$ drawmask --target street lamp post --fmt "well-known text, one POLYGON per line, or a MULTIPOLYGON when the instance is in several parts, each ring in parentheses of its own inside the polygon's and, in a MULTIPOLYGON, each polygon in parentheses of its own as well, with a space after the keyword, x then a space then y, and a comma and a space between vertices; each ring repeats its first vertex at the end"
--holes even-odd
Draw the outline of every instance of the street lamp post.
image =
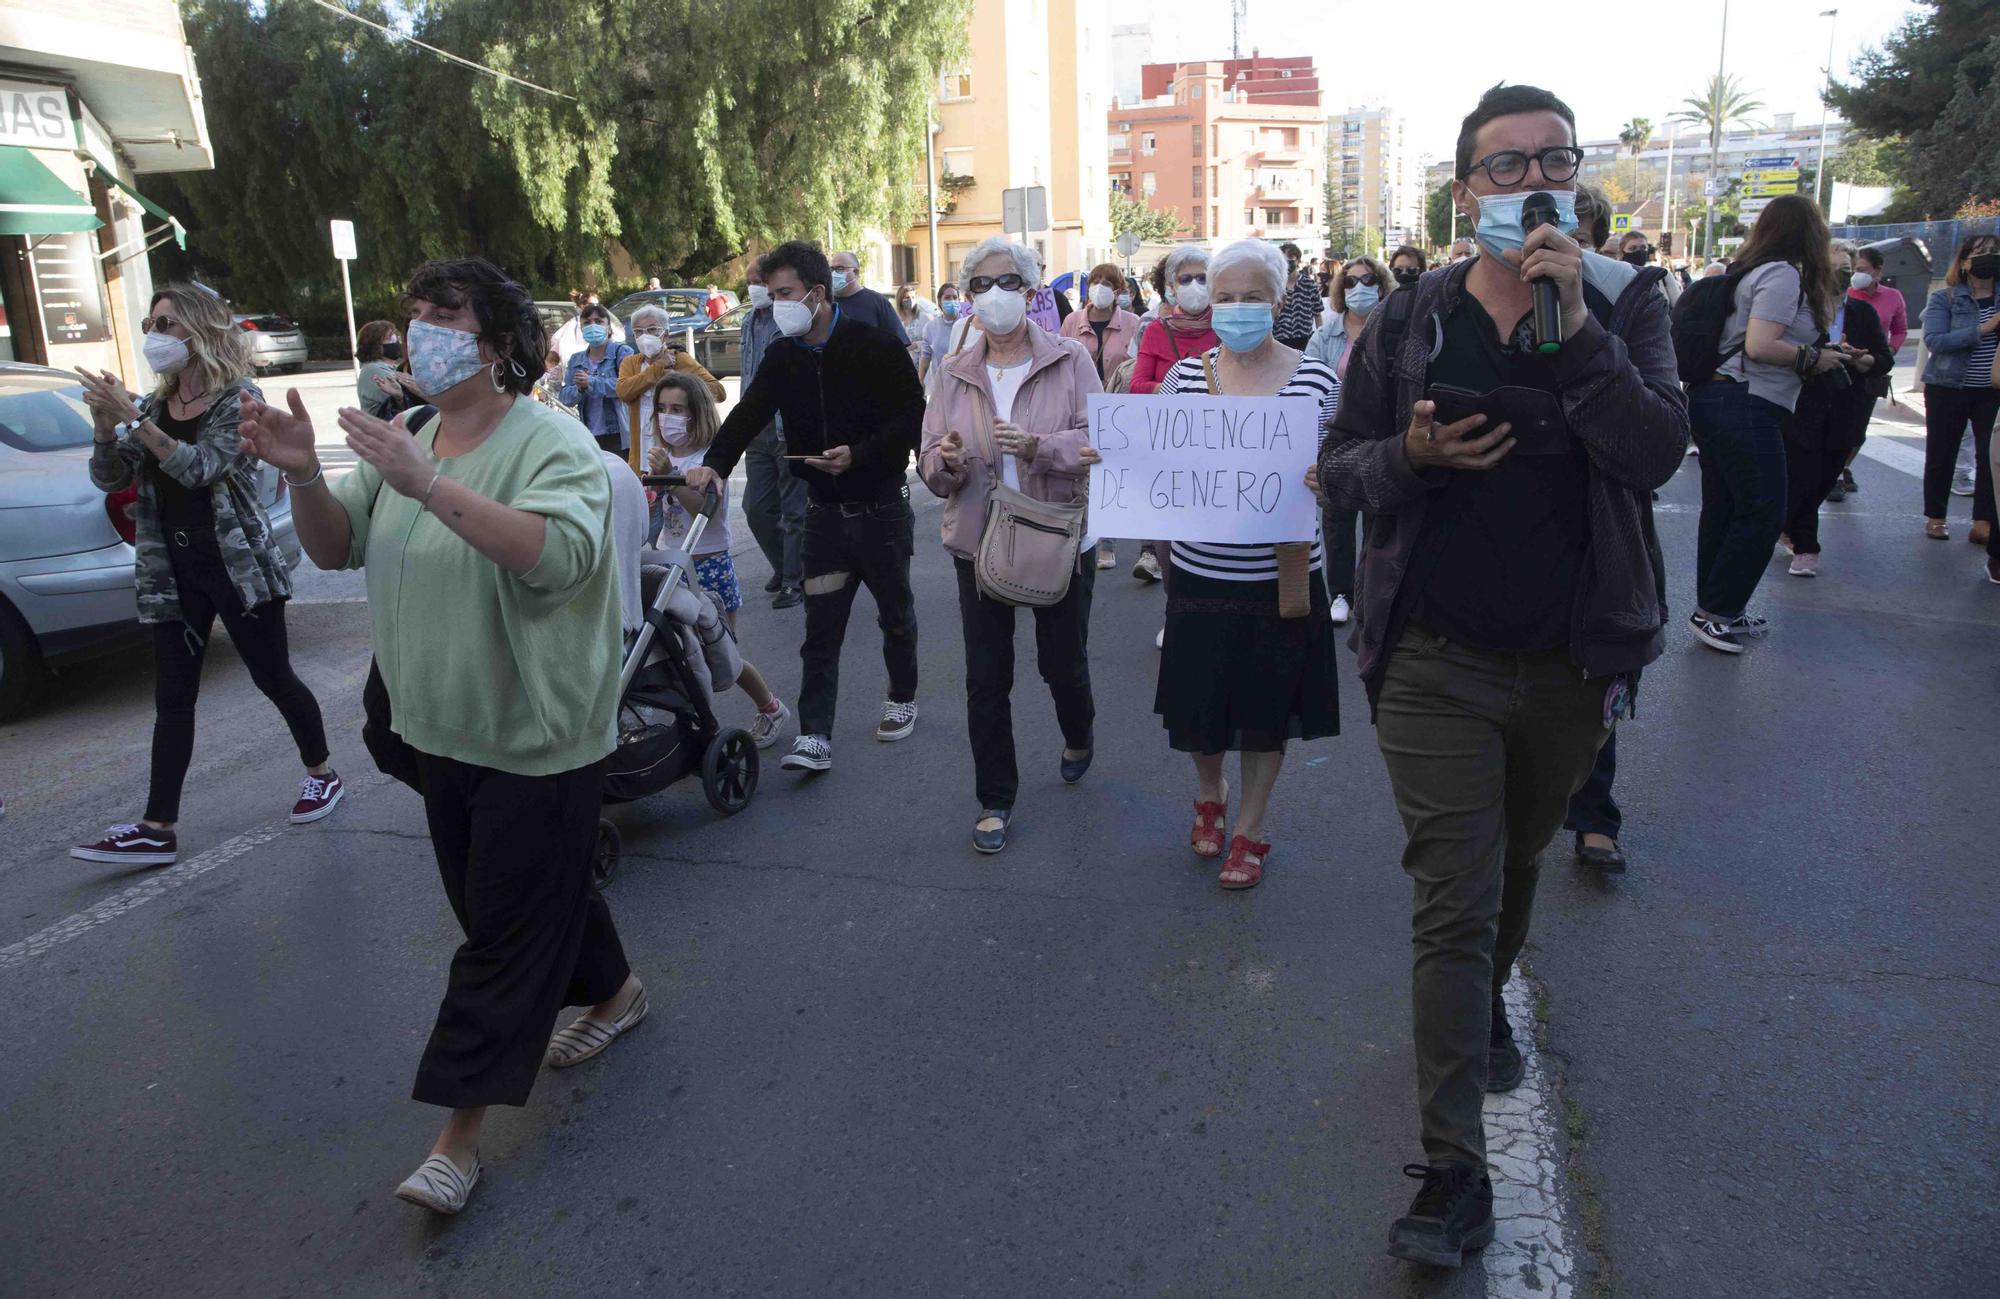
POLYGON ((1829 19, 1829 43, 1822 102, 1822 118, 1818 168, 1816 175, 1816 198, 1821 201, 1823 213, 1830 213, 1830 183, 1827 175, 1828 107, 1827 99, 1830 92, 1832 63, 1834 54, 1834 35, 1838 12, 1837 8, 1823 11, 1818 16, 1829 19))
POLYGON ((1718 56, 1718 68, 1710 102, 1711 128, 1711 150, 1709 170, 1705 186, 1706 207, 1705 254, 1712 257, 1714 253, 1714 220, 1717 191, 1719 184, 1719 148, 1722 131, 1722 105, 1720 101, 1723 94, 1729 0, 1723 0, 1721 39, 1718 56))

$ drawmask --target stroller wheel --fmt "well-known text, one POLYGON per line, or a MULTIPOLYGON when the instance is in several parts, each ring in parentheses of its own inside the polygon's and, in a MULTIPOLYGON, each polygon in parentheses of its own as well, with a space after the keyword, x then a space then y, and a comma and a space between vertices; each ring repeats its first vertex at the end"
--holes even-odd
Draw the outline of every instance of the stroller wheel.
POLYGON ((592 871, 594 883, 600 887, 608 883, 617 870, 620 861, 622 838, 616 826, 608 820, 600 819, 597 826, 592 859, 592 871))
POLYGON ((758 752, 750 736, 742 729, 730 728, 721 731, 711 742, 703 757, 701 770, 703 789, 709 803, 720 815, 734 815, 748 805, 757 787, 760 767, 758 752))

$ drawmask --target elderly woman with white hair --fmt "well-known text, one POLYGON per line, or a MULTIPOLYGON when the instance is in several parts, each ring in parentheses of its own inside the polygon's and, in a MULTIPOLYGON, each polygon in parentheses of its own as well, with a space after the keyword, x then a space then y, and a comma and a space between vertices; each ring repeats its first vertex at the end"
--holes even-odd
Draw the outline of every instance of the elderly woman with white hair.
POLYGON ((616 390, 626 409, 628 458, 636 472, 643 472, 651 446, 647 445, 647 432, 654 431, 653 445, 658 445, 653 417, 653 393, 668 372, 686 373, 700 380, 718 404, 728 400, 724 385, 687 353, 673 347, 668 313, 659 305, 647 304, 633 312, 631 322, 636 352, 624 358, 619 367, 616 390))
POLYGON ((1158 317, 1147 326, 1141 336, 1130 391, 1135 394, 1154 393, 1169 370, 1181 360, 1198 356, 1218 345, 1210 324, 1209 252, 1204 248, 1192 244, 1178 246, 1166 257, 1163 270, 1163 300, 1158 317))
MULTIPOLYGON (((972 835, 974 849, 991 855, 1004 849, 1019 783, 1009 705, 1014 673, 1014 606, 981 593, 973 568, 989 499, 998 483, 1040 500, 1067 503, 1087 495, 1087 467, 1098 459, 1088 442, 1087 396, 1102 390, 1096 366, 1083 345, 1034 326, 1026 312, 1043 279, 1041 261, 1034 251, 1000 236, 979 243, 962 262, 959 286, 980 327, 936 367, 938 382, 925 415, 918 473, 933 493, 946 500, 941 537, 956 569, 966 661, 968 725, 980 811, 972 835)), ((1080 549, 1062 601, 1033 609, 1038 668, 1050 690, 1064 741, 1058 772, 1065 783, 1079 782, 1092 762, 1094 711, 1087 655, 1088 625, 1095 574, 1094 558, 1087 541, 1080 549)))
MULTIPOLYGON (((1191 845, 1198 856, 1213 858, 1223 855, 1229 790, 1223 773, 1226 752, 1240 753, 1242 803, 1218 882, 1226 889, 1247 889, 1259 883, 1271 849, 1263 823, 1288 742, 1338 734, 1335 645, 1318 537, 1308 543, 1244 544, 1173 542, 1163 651, 1155 703, 1174 749, 1192 754, 1198 785, 1191 845)), ((1276 341, 1272 333, 1286 287, 1286 262, 1276 248, 1259 240, 1242 240, 1220 249, 1206 268, 1218 348, 1174 364, 1157 389, 1163 395, 1204 392, 1232 396, 1309 396, 1317 400, 1322 441, 1337 407, 1339 383, 1330 367, 1276 341)), ((1304 483, 1318 497, 1317 470, 1304 470, 1304 483)))

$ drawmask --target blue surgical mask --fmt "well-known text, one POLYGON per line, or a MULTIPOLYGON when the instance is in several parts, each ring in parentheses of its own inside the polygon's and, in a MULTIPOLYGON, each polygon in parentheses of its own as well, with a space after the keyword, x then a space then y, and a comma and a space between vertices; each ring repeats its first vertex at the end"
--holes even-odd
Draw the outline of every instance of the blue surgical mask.
MULTIPOLYGON (((1525 239, 1521 215, 1523 204, 1534 190, 1509 193, 1477 196, 1480 212, 1475 228, 1475 235, 1482 248, 1497 257, 1506 252, 1520 251, 1525 239)), ((1558 229, 1571 230, 1577 225, 1573 191, 1545 191, 1555 201, 1558 229)))
POLYGON ((954 321, 958 317, 960 303, 956 300, 946 300, 939 305, 943 318, 948 321, 954 321))
POLYGON ((1378 286, 1361 285, 1345 291, 1345 302, 1347 311, 1356 315, 1366 317, 1380 302, 1380 291, 1378 286))
POLYGON ((583 339, 589 346, 598 346, 606 342, 609 337, 609 331, 607 326, 600 324, 589 324, 582 327, 581 334, 583 339))
POLYGON ((1270 304, 1251 302, 1218 303, 1211 309, 1210 326, 1226 348, 1237 353, 1249 352, 1259 346, 1272 331, 1274 320, 1270 304))
POLYGON ((851 274, 844 270, 836 269, 831 272, 831 283, 832 289, 836 294, 845 291, 851 281, 851 274))
POLYGON ((425 395, 435 398, 477 374, 487 366, 479 355, 479 336, 473 332, 455 330, 413 319, 405 331, 412 377, 425 395))

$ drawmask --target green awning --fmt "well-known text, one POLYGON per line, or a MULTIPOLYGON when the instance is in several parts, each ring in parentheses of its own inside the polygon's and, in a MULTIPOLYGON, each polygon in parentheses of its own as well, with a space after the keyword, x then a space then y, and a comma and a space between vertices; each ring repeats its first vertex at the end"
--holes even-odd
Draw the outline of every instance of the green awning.
POLYGON ((97 230, 102 224, 87 196, 78 194, 22 146, 0 146, 0 234, 27 235, 97 230))
POLYGON ((185 251, 187 232, 180 222, 162 207, 119 179, 115 173, 101 169, 99 173, 141 206, 147 212, 172 226, 177 245, 185 251))

